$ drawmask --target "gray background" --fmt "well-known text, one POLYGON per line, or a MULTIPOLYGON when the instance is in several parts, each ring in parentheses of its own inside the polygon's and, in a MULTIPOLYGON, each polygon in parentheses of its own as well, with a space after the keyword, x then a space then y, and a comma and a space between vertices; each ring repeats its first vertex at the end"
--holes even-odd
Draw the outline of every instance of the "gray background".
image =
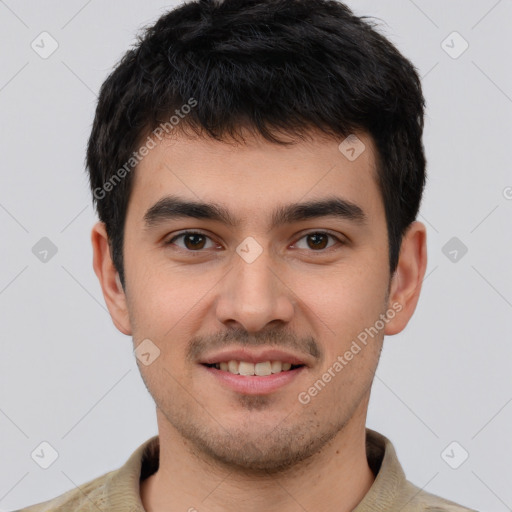
MULTIPOLYGON (((1 55, 0 60, 1 171, 0 176, 0 228, 2 243, 0 274, 1 344, 0 373, 0 510, 9 510, 51 498, 123 464, 136 447, 157 432, 153 403, 138 374, 130 338, 119 333, 110 320, 92 265, 89 231, 95 220, 83 162, 98 89, 113 65, 135 40, 135 32, 177 3, 130 1, 75 0, 38 2, 0 0, 1 55), (47 469, 42 469, 30 455, 45 440, 58 452, 58 459, 47 469), (45 60, 31 48, 32 41, 43 46, 39 35, 45 30, 59 43, 56 51, 45 60), (45 236, 58 248, 41 262, 46 241, 32 249, 45 236)), ((349 1, 355 12, 380 18, 380 28, 418 68, 423 78, 427 107, 425 142, 430 176, 420 217, 428 226, 429 265, 418 310, 404 333, 387 339, 373 389, 367 424, 392 439, 408 478, 418 486, 482 511, 511 511, 512 407, 510 317, 512 310, 512 229, 511 117, 512 109, 511 34, 512 0, 423 0, 349 1), (456 30, 470 46, 460 55, 464 41, 451 33, 456 30), (462 460, 466 450, 469 458, 455 470, 462 460)), ((41 51, 52 48, 47 38, 41 51)))

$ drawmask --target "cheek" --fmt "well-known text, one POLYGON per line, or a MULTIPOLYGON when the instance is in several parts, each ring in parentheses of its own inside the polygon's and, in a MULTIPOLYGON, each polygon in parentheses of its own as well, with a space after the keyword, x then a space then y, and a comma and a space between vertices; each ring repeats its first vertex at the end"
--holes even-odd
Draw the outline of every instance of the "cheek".
POLYGON ((212 267, 201 271, 199 266, 189 268, 171 263, 169 260, 153 254, 138 255, 133 251, 125 268, 130 268, 130 273, 127 277, 129 297, 130 314, 135 319, 134 338, 138 341, 146 338, 153 339, 166 349, 172 340, 174 347, 180 347, 181 340, 188 340, 200 327, 211 297, 215 292, 215 286, 223 276, 212 267))
POLYGON ((358 266, 352 265, 340 266, 336 269, 316 274, 310 273, 307 278, 297 278, 293 287, 300 299, 329 327, 336 331, 338 326, 361 325, 379 315, 385 302, 388 285, 387 275, 374 265, 358 266))

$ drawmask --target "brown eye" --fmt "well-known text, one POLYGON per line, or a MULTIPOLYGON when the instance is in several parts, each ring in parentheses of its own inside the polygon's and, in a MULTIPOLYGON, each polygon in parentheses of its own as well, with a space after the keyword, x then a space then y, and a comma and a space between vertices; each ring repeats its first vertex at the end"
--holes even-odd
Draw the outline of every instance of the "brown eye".
POLYGON ((195 234, 188 234, 184 236, 184 243, 187 248, 191 250, 202 249, 204 246, 205 241, 205 237, 203 235, 195 234))
MULTIPOLYGON (((167 242, 168 245, 177 245, 183 249, 190 251, 199 251, 209 247, 206 247, 207 242, 212 240, 207 236, 198 232, 184 232, 172 238, 172 239, 167 242), (179 244, 175 244, 175 240, 183 239, 183 245, 179 244)), ((214 245, 212 244, 210 247, 214 245)))
POLYGON ((299 243, 295 244, 297 248, 302 249, 308 249, 319 252, 324 249, 332 247, 337 242, 342 243, 340 239, 333 235, 327 232, 313 232, 305 235, 301 238, 299 242, 305 239, 306 241, 306 247, 298 245, 299 243), (335 241, 335 242, 329 245, 329 238, 335 241))
POLYGON ((313 234, 307 235, 309 247, 313 249, 324 249, 326 246, 328 242, 328 236, 324 234, 319 233, 315 233, 313 234))

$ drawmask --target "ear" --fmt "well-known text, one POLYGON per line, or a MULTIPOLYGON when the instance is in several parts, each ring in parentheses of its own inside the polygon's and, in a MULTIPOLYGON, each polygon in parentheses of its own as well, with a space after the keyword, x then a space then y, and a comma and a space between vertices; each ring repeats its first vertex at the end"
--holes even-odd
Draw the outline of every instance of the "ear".
POLYGON ((408 228, 402 240, 398 264, 391 281, 388 303, 388 310, 396 313, 394 317, 390 319, 386 325, 385 335, 395 335, 403 330, 414 313, 419 297, 427 265, 426 229, 423 224, 415 221, 408 228))
POLYGON ((113 321, 117 329, 124 334, 128 335, 132 334, 128 312, 126 296, 121 284, 119 276, 111 258, 109 241, 104 222, 98 222, 93 226, 91 234, 91 239, 93 250, 93 267, 101 286, 104 298, 113 321))

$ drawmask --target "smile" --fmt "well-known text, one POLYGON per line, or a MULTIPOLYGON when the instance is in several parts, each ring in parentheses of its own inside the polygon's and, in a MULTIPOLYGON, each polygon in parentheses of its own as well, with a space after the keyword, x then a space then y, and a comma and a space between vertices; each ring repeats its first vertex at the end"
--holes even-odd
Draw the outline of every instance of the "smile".
POLYGON ((207 364, 205 366, 237 375, 248 376, 270 376, 270 375, 293 370, 304 365, 293 365, 289 362, 273 361, 267 361, 255 363, 244 361, 229 360, 217 363, 207 364))

